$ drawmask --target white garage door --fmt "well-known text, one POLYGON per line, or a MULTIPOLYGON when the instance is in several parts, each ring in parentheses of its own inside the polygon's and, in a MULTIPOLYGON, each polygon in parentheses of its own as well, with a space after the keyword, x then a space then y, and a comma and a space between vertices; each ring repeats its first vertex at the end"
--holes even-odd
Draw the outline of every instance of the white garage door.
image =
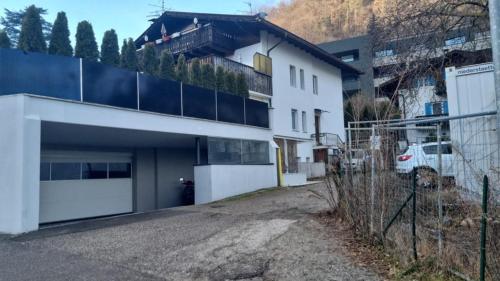
POLYGON ((133 205, 132 189, 131 154, 126 154, 86 152, 42 152, 40 175, 40 215, 39 222, 44 223, 102 216, 132 212, 133 205))

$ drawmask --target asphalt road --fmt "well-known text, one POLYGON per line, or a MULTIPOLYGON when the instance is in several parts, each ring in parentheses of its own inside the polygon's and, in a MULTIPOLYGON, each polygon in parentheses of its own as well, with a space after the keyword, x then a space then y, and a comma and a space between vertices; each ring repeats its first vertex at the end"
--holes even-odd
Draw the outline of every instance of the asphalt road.
POLYGON ((327 207, 324 202, 312 196, 308 189, 322 187, 315 186, 304 188, 275 190, 206 205, 175 208, 151 213, 113 218, 55 227, 16 237, 0 237, 0 280, 204 280, 382 280, 374 272, 357 266, 342 254, 341 246, 325 227, 314 218, 314 214, 327 207))

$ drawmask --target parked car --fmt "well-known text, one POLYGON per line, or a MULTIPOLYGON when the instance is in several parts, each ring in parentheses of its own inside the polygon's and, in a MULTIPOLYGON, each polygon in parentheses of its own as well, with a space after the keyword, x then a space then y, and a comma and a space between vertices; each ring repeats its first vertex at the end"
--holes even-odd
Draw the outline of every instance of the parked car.
MULTIPOLYGON (((437 177, 438 169, 438 142, 432 142, 430 143, 418 144, 410 145, 402 154, 397 157, 396 166, 396 170, 398 174, 407 175, 411 175, 411 173, 416 173, 418 184, 429 187, 434 184, 437 177)), ((453 177, 453 159, 451 142, 441 142, 442 176, 444 177, 453 177)))
POLYGON ((350 168, 355 172, 362 172, 366 167, 369 157, 368 153, 365 150, 361 149, 352 149, 351 152, 351 160, 349 164, 349 158, 347 154, 343 162, 343 167, 346 171, 350 168))

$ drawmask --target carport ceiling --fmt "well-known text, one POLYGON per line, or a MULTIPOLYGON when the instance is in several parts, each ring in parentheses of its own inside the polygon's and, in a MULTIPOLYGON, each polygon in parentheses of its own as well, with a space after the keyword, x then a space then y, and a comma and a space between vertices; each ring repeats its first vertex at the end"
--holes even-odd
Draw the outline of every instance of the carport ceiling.
POLYGON ((41 127, 41 138, 42 144, 47 145, 84 146, 107 147, 133 148, 136 147, 162 147, 185 148, 195 148, 195 136, 169 133, 113 128, 79 125, 64 123, 47 122, 43 121, 41 127))

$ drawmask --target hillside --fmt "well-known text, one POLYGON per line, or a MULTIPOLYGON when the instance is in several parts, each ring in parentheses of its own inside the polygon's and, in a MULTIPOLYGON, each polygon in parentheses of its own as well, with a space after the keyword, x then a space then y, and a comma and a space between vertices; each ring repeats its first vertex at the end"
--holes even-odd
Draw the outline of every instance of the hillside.
POLYGON ((292 0, 288 1, 283 1, 273 7, 265 7, 262 9, 268 13, 268 19, 272 22, 282 27, 291 31, 313 43, 318 43, 350 37, 366 33, 368 24, 374 13, 378 15, 384 12, 386 6, 389 0, 292 0))

